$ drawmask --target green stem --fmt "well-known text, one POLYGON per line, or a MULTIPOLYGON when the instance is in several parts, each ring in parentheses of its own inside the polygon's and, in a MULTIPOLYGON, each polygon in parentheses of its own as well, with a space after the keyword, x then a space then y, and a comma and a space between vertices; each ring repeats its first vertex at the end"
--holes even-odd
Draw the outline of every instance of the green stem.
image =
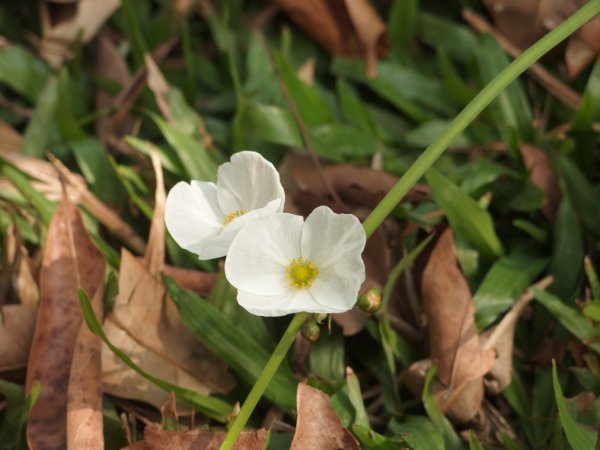
POLYGON ((233 447, 240 433, 247 422, 250 416, 278 368, 285 357, 296 336, 307 316, 307 312, 302 312, 295 315, 275 349, 246 399, 220 447, 220 450, 229 450, 233 447))
POLYGON ((367 237, 371 235, 412 187, 425 173, 443 153, 452 141, 513 81, 547 52, 571 34, 600 11, 600 0, 591 0, 561 24, 543 37, 524 52, 496 76, 494 80, 484 87, 479 93, 456 117, 449 125, 447 129, 429 146, 411 166, 371 213, 363 223, 367 237))

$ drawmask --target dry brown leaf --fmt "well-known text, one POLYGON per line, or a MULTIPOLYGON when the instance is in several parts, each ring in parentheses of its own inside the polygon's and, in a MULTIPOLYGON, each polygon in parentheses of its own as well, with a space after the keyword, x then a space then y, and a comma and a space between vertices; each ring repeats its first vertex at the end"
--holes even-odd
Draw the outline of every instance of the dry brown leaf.
POLYGON ((81 0, 64 3, 59 3, 46 0, 41 0, 39 4, 42 32, 42 38, 39 51, 41 56, 53 67, 58 68, 67 60, 72 57, 71 47, 78 40, 84 43, 89 42, 96 34, 104 23, 120 6, 120 0, 106 0, 102 1, 90 0, 81 0))
POLYGON ((293 21, 329 52, 334 55, 363 58, 366 62, 366 72, 369 77, 375 77, 377 58, 384 56, 387 51, 387 32, 385 24, 371 5, 367 0, 273 0, 277 5, 282 8, 293 21))
MULTIPOLYGON (((102 406, 101 355, 101 339, 92 333, 84 322, 80 327, 73 356, 68 388, 67 421, 67 448, 73 450, 83 449, 90 450, 104 450, 104 444, 102 406)), ((96 316, 101 320, 103 307, 102 305, 104 289, 101 285, 96 291, 91 301, 96 316)))
MULTIPOLYGON (((160 163, 156 154, 152 158, 157 180, 155 206, 146 255, 142 262, 123 249, 119 274, 119 290, 112 312, 104 323, 104 329, 110 341, 126 353, 147 372, 178 385, 207 395, 213 392, 224 393, 233 387, 234 382, 225 365, 203 348, 182 323, 175 305, 166 298, 165 288, 159 278, 164 265, 164 216, 165 194, 160 163)), ((119 360, 104 345, 103 350, 103 382, 106 390, 114 395, 146 401, 159 408, 167 399, 168 393, 155 387, 119 360)))
POLYGON ((37 313, 37 307, 32 305, 5 305, 0 310, 0 373, 26 367, 34 331, 37 313))
POLYGON ((61 199, 63 194, 63 186, 60 181, 59 172, 64 178, 66 191, 69 199, 72 203, 81 204, 99 221, 136 252, 141 253, 145 252, 145 243, 127 223, 122 220, 120 216, 102 202, 88 190, 85 182, 81 176, 70 171, 58 160, 53 155, 47 154, 52 163, 43 160, 26 156, 19 153, 22 137, 8 125, 0 119, 0 129, 14 131, 7 131, 11 136, 11 142, 19 142, 19 146, 15 147, 3 144, 0 139, 0 158, 6 160, 25 173, 34 178, 31 186, 43 194, 50 200, 57 201, 61 199))
MULTIPOLYGON (((555 28, 568 17, 585 4, 588 0, 483 0, 499 31, 521 49, 525 49, 549 31, 555 28)), ((574 78, 589 64, 594 60, 600 48, 600 16, 596 16, 568 39, 565 55, 565 61, 569 77, 574 78)))
MULTIPOLYGON (((122 88, 130 84, 132 79, 130 75, 127 63, 108 33, 100 33, 98 40, 95 67, 95 76, 118 83, 122 88)), ((95 124, 96 135, 103 145, 107 145, 112 137, 120 138, 129 133, 132 127, 132 118, 128 115, 124 115, 118 122, 106 117, 102 117, 97 120, 95 124)), ((95 104, 96 110, 102 110, 112 106, 115 97, 100 87, 96 90, 95 97, 95 104)))
POLYGON ((349 450, 354 449, 359 450, 360 446, 352 434, 342 425, 341 421, 331 406, 331 401, 329 396, 323 392, 309 386, 304 383, 299 383, 297 393, 297 410, 298 414, 296 428, 290 450, 336 450, 340 449, 349 450))
POLYGON ((92 294, 102 285, 105 267, 103 256, 93 244, 85 229, 80 215, 76 207, 64 198, 55 213, 49 227, 40 278, 41 301, 29 358, 25 391, 29 392, 34 382, 39 381, 42 386, 41 394, 30 412, 26 431, 28 443, 32 449, 44 449, 63 448, 66 443, 66 424, 67 390, 76 337, 83 322, 78 297, 77 289, 81 288, 92 294))
POLYGON ((540 149, 534 145, 526 144, 522 144, 520 148, 521 155, 525 166, 529 172, 531 181, 534 185, 541 189, 544 194, 544 203, 542 207, 542 211, 548 220, 552 223, 554 222, 562 196, 557 176, 551 166, 547 155, 540 149))
MULTIPOLYGON (((163 430, 159 424, 153 423, 147 425, 144 431, 144 441, 127 446, 122 450, 217 450, 225 437, 225 432, 217 432, 197 429, 185 431, 177 431, 163 430)), ((265 429, 249 430, 242 431, 233 448, 235 450, 262 450, 265 445, 267 434, 265 429)))
POLYGON ((40 297, 38 285, 33 276, 28 253, 24 245, 20 245, 17 255, 15 271, 13 274, 13 287, 15 292, 16 298, 21 304, 37 306, 39 302, 39 297, 40 297))
POLYGON ((446 388, 436 393, 436 397, 442 408, 454 421, 461 423, 469 421, 479 410, 483 397, 483 385, 482 376, 489 371, 493 362, 493 352, 480 350, 479 336, 474 319, 475 308, 467 282, 458 266, 452 231, 448 228, 440 236, 434 247, 422 274, 421 287, 425 314, 428 320, 431 359, 437 364, 437 379, 446 388))
MULTIPOLYGON (((529 288, 525 293, 518 299, 508 312, 497 325, 491 328, 483 334, 481 338, 482 344, 482 350, 492 349, 495 354, 495 361, 484 381, 487 392, 493 395, 499 394, 502 390, 510 384, 512 377, 512 365, 515 329, 518 319, 527 305, 535 298, 529 288)), ((552 282, 552 277, 548 276, 541 280, 532 287, 539 289, 546 289, 552 282)))

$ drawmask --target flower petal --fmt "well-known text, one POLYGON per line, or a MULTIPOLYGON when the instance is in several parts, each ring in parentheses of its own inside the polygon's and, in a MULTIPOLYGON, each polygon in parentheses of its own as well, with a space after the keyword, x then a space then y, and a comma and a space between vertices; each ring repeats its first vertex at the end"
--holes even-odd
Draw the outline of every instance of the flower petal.
POLYGON ((238 290, 237 300, 240 305, 252 314, 268 317, 280 316, 300 312, 312 312, 319 313, 338 312, 334 311, 325 310, 322 306, 315 302, 309 291, 305 289, 298 290, 292 289, 288 289, 288 291, 278 295, 256 295, 242 290, 238 290))
POLYGON ((218 170, 217 189, 218 201, 222 211, 227 214, 236 211, 248 211, 265 207, 271 200, 280 199, 277 212, 283 211, 285 195, 279 179, 279 175, 274 166, 257 152, 243 151, 233 155, 230 162, 221 165, 218 170))
POLYGON ((364 249, 366 241, 366 236, 364 230, 357 217, 351 214, 336 214, 329 208, 325 206, 319 206, 307 218, 302 232, 301 245, 302 256, 307 258, 322 270, 338 261, 360 255, 364 249))
POLYGON ((320 305, 329 312, 344 312, 349 310, 353 307, 357 300, 359 290, 365 278, 365 269, 363 261, 359 253, 339 260, 335 263, 321 269, 317 278, 309 289, 316 303, 320 305))
POLYGON ((196 181, 190 183, 180 182, 173 187, 167 196, 165 208, 165 222, 168 230, 178 245, 187 250, 199 255, 200 259, 208 259, 225 255, 226 249, 222 250, 214 249, 208 253, 203 252, 206 240, 219 236, 224 218, 217 201, 217 189, 215 183, 196 181))
POLYGON ((303 219, 299 216, 288 214, 281 213, 254 220, 247 224, 240 230, 230 246, 225 264, 225 274, 230 283, 238 289, 256 295, 278 295, 288 291, 289 283, 285 277, 287 268, 292 260, 300 256, 300 239, 302 231, 303 219))

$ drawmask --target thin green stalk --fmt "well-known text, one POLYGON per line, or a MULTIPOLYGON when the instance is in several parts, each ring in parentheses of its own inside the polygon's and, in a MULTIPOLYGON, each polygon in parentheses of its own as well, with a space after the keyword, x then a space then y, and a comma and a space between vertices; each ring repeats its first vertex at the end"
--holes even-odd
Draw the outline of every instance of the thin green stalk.
MULTIPOLYGON (((462 132, 493 100, 505 88, 543 55, 571 34, 600 11, 600 0, 592 0, 552 31, 539 40, 508 66, 473 99, 449 125, 447 129, 430 145, 382 200, 367 218, 363 224, 367 238, 371 235, 410 189, 425 173, 441 155, 456 136, 462 132)), ((283 360, 296 335, 307 316, 307 313, 298 313, 291 322, 244 403, 221 445, 220 450, 227 450, 231 449, 277 369, 283 360)))
POLYGON ((575 31, 600 11, 600 0, 592 0, 585 5, 556 28, 547 34, 529 48, 497 75, 495 79, 483 88, 479 93, 456 117, 447 128, 420 156, 411 166, 371 213, 363 223, 367 237, 371 235, 412 187, 426 172, 444 152, 452 141, 513 81, 542 56, 575 31))
POLYGON ((229 450, 233 447, 239 435, 278 368, 285 357, 296 336, 307 316, 307 312, 302 312, 295 315, 272 354, 259 377, 248 395, 220 447, 220 450, 229 450))

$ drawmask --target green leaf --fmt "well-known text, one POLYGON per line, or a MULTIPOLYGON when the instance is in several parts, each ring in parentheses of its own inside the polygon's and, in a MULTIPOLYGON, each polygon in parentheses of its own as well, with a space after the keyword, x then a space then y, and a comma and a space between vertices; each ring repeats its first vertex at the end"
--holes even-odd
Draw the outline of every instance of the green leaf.
POLYGON ((393 105, 401 112, 415 122, 422 123, 432 119, 434 117, 417 103, 423 103, 423 99, 432 104, 439 109, 441 103, 432 101, 436 95, 443 95, 441 85, 435 80, 426 78, 421 74, 417 72, 390 62, 386 63, 380 62, 377 69, 377 77, 373 79, 366 79, 364 66, 361 61, 337 58, 333 64, 333 71, 336 75, 348 78, 355 81, 362 82, 381 97, 393 105))
MULTIPOLYGON (((496 119, 499 129, 506 138, 509 129, 516 130, 522 139, 527 139, 532 138, 533 134, 532 125, 532 117, 529 102, 520 83, 517 79, 503 91, 492 104, 491 107, 496 119)), ((493 79, 509 64, 509 60, 507 56, 494 38, 488 35, 481 36, 481 44, 479 49, 476 53, 476 57, 483 84, 489 83, 493 79)))
POLYGON ((355 373, 352 371, 346 374, 346 384, 348 392, 349 401, 350 401, 355 411, 355 416, 354 423, 369 428, 370 426, 368 416, 363 400, 360 384, 358 378, 355 373))
POLYGON ((290 95, 302 119, 307 126, 315 126, 335 122, 335 118, 329 106, 315 90, 299 79, 295 71, 291 66, 282 53, 276 52, 273 56, 278 69, 290 95))
POLYGON ((37 100, 47 83, 49 72, 49 68, 41 59, 22 47, 15 45, 3 45, 0 49, 0 83, 5 84, 18 93, 33 103, 37 100))
POLYGON ((0 450, 24 450, 28 448, 24 433, 24 427, 26 423, 28 414, 40 394, 42 387, 38 381, 34 382, 29 395, 25 396, 23 387, 0 378, 0 394, 6 398, 7 403, 7 407, 3 408, 4 412, 0 426, 0 450))
MULTIPOLYGON (((182 289, 174 281, 167 277, 163 277, 165 285, 170 296, 178 308, 183 322, 199 341, 220 358, 238 375, 250 386, 254 384, 269 359, 270 353, 250 337, 235 323, 229 320, 213 306, 193 293, 182 289)), ((297 382, 288 366, 282 365, 275 374, 265 392, 265 396, 285 410, 290 411, 295 408, 295 399, 297 382)))
POLYGON ((442 413, 432 393, 432 385, 436 372, 436 368, 433 363, 427 372, 423 389, 422 396, 423 405, 430 420, 437 430, 442 433, 447 450, 458 450, 463 448, 460 438, 456 433, 452 425, 446 417, 442 413))
POLYGON ((499 315, 509 309, 517 298, 523 293, 524 289, 533 282, 547 265, 548 259, 540 257, 526 248, 518 248, 510 254, 496 261, 487 273, 483 281, 475 293, 473 298, 476 310, 476 322, 479 329, 483 330, 496 320, 499 315))
POLYGON ((483 446, 481 444, 477 436, 473 430, 470 430, 469 435, 469 449, 472 450, 485 450, 483 446))
POLYGON ((558 320, 561 324, 575 336, 591 348, 600 354, 600 330, 595 328, 583 315, 573 308, 567 306, 558 298, 547 292, 534 288, 533 292, 537 300, 545 306, 558 320))
POLYGON ((584 251, 584 244, 580 229, 575 217, 568 198, 564 197, 559 208, 554 226, 553 247, 552 259, 550 269, 550 274, 554 277, 554 281, 549 291, 567 303, 571 303, 579 294, 580 288, 584 273, 583 267, 584 251))
POLYGON ((403 0, 405 1, 393 2, 388 14, 388 31, 390 47, 389 53, 391 58, 397 61, 403 61, 409 58, 410 47, 417 25, 417 15, 419 7, 419 0, 403 0))
POLYGON ((60 74, 59 85, 59 99, 57 107, 57 119, 61 136, 73 154, 84 177, 91 186, 93 193, 106 203, 113 205, 121 205, 126 197, 124 189, 109 160, 107 152, 100 142, 83 131, 76 119, 73 109, 73 104, 77 97, 73 96, 73 87, 67 70, 63 69, 60 74))
POLYGON ((293 147, 302 147, 303 143, 293 118, 290 112, 282 108, 276 106, 257 104, 246 102, 240 102, 238 106, 238 114, 237 119, 239 128, 241 133, 270 142, 293 147))
POLYGON ((41 193, 31 186, 31 179, 17 169, 7 164, 3 168, 2 172, 18 190, 29 202, 37 211, 43 224, 45 225, 49 225, 57 205, 48 199, 41 193))
POLYGON ((130 357, 111 343, 103 330, 102 326, 98 321, 91 303, 85 291, 79 289, 78 294, 83 316, 90 331, 101 338, 111 351, 129 367, 146 379, 168 392, 173 392, 180 398, 194 405, 198 410, 220 422, 226 422, 232 411, 232 406, 222 400, 215 397, 206 396, 190 390, 182 388, 154 376, 146 372, 140 367, 132 361, 130 357))
POLYGON ((194 180, 216 181, 217 164, 208 153, 199 140, 192 135, 168 123, 156 114, 151 113, 150 116, 158 127, 169 144, 174 150, 187 173, 188 177, 194 180))
POLYGON ((502 245, 495 231, 492 219, 489 213, 467 194, 460 190, 454 183, 444 176, 436 169, 432 167, 426 174, 426 179, 432 190, 433 197, 438 205, 443 209, 452 228, 459 237, 469 242, 487 258, 492 259, 499 256, 503 253, 502 245))
POLYGON ((390 423, 390 429, 407 443, 411 448, 416 449, 441 450, 445 449, 443 436, 438 429, 436 429, 430 421, 424 417, 407 415, 402 422, 393 419, 390 423))
POLYGON ((577 167, 574 163, 564 156, 559 156, 556 160, 560 174, 566 188, 564 192, 568 195, 571 204, 581 224, 587 232, 591 234, 596 239, 600 239, 600 205, 598 201, 598 188, 591 185, 587 178, 577 167))
POLYGON ((27 126, 23 139, 21 150, 22 153, 39 158, 43 157, 45 153, 47 144, 55 118, 55 112, 58 100, 58 79, 54 76, 50 76, 47 81, 36 102, 35 110, 27 126))
POLYGON ((595 300, 588 302, 586 302, 583 308, 583 314, 587 317, 597 322, 600 322, 600 300, 595 300))
POLYGON ((375 129, 376 129, 369 111, 365 106, 363 102, 354 91, 349 84, 344 81, 343 79, 339 78, 336 83, 337 92, 340 103, 342 115, 354 124, 359 127, 360 130, 375 135, 375 129))
POLYGON ((555 359, 553 361, 552 373, 553 379, 553 385, 556 402, 558 408, 560 420, 568 441, 573 449, 582 450, 592 450, 595 448, 597 439, 597 432, 587 429, 576 423, 574 419, 569 412, 558 378, 555 359))
POLYGON ((417 37, 431 47, 437 49, 442 49, 452 58, 464 63, 470 62, 474 55, 480 51, 480 46, 476 35, 467 27, 425 11, 421 9, 418 14, 417 31, 417 37))
POLYGON ((402 447, 403 442, 397 439, 388 438, 372 430, 368 427, 365 427, 358 424, 353 424, 351 428, 352 432, 358 440, 363 448, 370 450, 397 450, 402 447))
POLYGON ((311 373, 317 375, 325 380, 334 381, 343 380, 345 372, 344 351, 344 340, 340 327, 336 326, 332 326, 331 333, 322 332, 320 337, 315 343, 311 345, 309 357, 311 373))

